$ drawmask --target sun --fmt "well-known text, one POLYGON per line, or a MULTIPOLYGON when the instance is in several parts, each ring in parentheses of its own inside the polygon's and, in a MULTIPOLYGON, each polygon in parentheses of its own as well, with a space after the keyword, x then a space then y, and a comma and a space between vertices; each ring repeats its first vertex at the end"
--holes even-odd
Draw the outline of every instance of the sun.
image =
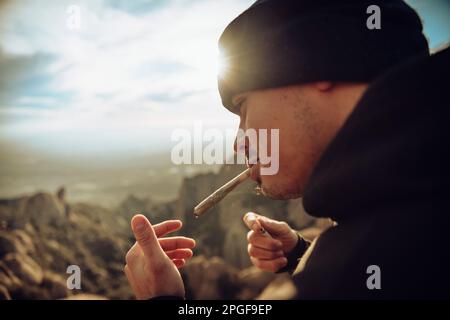
POLYGON ((220 52, 219 51, 217 55, 216 68, 216 72, 218 76, 225 75, 223 74, 227 71, 228 65, 227 60, 224 54, 220 52))
POLYGON ((197 86, 201 86, 204 88, 216 88, 217 84, 217 77, 227 71, 227 64, 224 56, 220 54, 219 50, 213 41, 210 43, 205 43, 201 46, 198 46, 199 49, 189 55, 185 55, 184 59, 188 65, 190 65, 193 69, 190 80, 190 85, 197 87, 197 86))

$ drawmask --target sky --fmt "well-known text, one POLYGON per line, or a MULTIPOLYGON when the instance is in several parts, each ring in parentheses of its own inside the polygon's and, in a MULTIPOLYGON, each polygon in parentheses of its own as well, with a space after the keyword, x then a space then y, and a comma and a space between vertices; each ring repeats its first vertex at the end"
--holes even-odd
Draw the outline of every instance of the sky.
MULTIPOLYGON (((251 4, 252 0, 110 0, 10 1, 0 0, 0 140, 36 147, 49 153, 85 152, 90 153, 163 151, 171 148, 170 134, 176 128, 192 128, 195 121, 201 119, 204 126, 222 129, 237 127, 239 119, 221 106, 216 79, 219 67, 217 40, 228 23, 251 4), (80 29, 72 28, 73 6, 80 9, 80 29)), ((418 10, 424 21, 425 31, 432 48, 450 40, 450 0, 409 0, 410 4, 418 10)))

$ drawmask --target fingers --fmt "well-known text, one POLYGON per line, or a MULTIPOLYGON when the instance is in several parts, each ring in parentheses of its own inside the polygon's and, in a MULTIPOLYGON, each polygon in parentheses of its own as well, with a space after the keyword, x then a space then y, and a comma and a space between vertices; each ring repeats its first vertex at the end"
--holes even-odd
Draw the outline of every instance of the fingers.
POLYGON ((173 260, 173 262, 177 268, 182 268, 185 264, 186 263, 184 259, 179 259, 181 260, 173 260))
POLYGON ((175 237, 162 238, 158 239, 159 243, 164 251, 171 251, 177 249, 191 249, 195 247, 195 240, 190 238, 179 236, 175 237))
MULTIPOLYGON (((186 264, 186 260, 191 258, 193 254, 191 249, 195 247, 195 240, 185 237, 178 236, 180 237, 157 238, 157 236, 163 236, 168 233, 176 231, 180 229, 182 224, 180 220, 173 220, 165 221, 152 227, 152 226, 146 217, 142 215, 135 215, 131 222, 133 232, 137 242, 129 251, 126 256, 127 265, 132 265, 139 259, 142 254, 148 257, 153 257, 158 254, 162 254, 164 250, 169 260, 170 258, 177 268, 181 268, 186 264)), ((125 272, 130 274, 129 270, 125 272)), ((132 280, 129 279, 131 285, 132 280)), ((127 278, 131 278, 129 275, 127 278)))
POLYGON ((268 271, 275 272, 287 264, 287 260, 284 256, 282 249, 282 244, 280 241, 270 237, 266 237, 259 232, 249 231, 247 236, 249 244, 248 245, 248 251, 252 264, 261 269, 268 271))
POLYGON ((252 230, 250 231, 249 231, 247 235, 247 239, 249 243, 250 244, 256 247, 267 250, 274 251, 282 250, 283 249, 282 242, 271 237, 267 237, 258 232, 252 230))
POLYGON ((188 249, 178 249, 171 251, 167 251, 166 254, 170 259, 175 260, 187 259, 191 258, 193 254, 192 250, 188 249))
POLYGON ((263 249, 254 246, 250 244, 248 244, 248 253, 250 257, 253 257, 258 259, 269 260, 285 256, 282 250, 275 251, 263 249))
POLYGON ((290 227, 286 222, 274 220, 263 216, 259 216, 261 217, 258 219, 264 229, 265 228, 271 235, 275 236, 279 236, 290 232, 291 228, 290 227))
POLYGON ((149 257, 157 255, 162 254, 161 249, 158 243, 158 240, 155 233, 153 228, 147 218, 140 214, 133 217, 131 223, 132 229, 135 237, 141 249, 145 256, 149 257))
MULTIPOLYGON (((183 238, 181 241, 177 239, 177 236, 172 238, 165 238, 162 242, 163 247, 168 250, 164 250, 166 254, 172 259, 190 259, 193 255, 192 248, 195 247, 195 240, 188 238, 183 238), (184 239, 188 239, 187 241, 184 239)), ((142 251, 140 247, 137 242, 129 250, 126 256, 126 261, 130 261, 142 254, 142 251)), ((163 239, 158 239, 159 243, 163 239)))
POLYGON ((282 235, 289 232, 291 229, 286 222, 274 220, 257 214, 252 212, 249 212, 244 215, 243 219, 248 228, 256 232, 261 231, 266 230, 271 236, 275 236, 282 235))
MULTIPOLYGON (((143 254, 141 249, 137 242, 131 248, 126 255, 126 267, 123 269, 128 278, 131 286, 135 285, 134 284, 131 274, 129 270, 129 266, 135 266, 136 264, 143 254)), ((192 258, 193 254, 192 250, 188 249, 178 249, 166 252, 166 254, 178 268, 183 267, 188 259, 192 258)))
POLYGON ((287 265, 287 259, 284 257, 282 257, 270 260, 265 260, 257 259, 253 257, 249 257, 253 265, 263 270, 269 271, 271 272, 275 272, 287 265))
POLYGON ((258 219, 260 217, 258 214, 251 212, 249 212, 244 215, 243 220, 244 222, 250 230, 252 230, 256 232, 261 231, 262 227, 258 219))
POLYGON ((168 220, 163 222, 162 222, 153 226, 155 233, 158 238, 162 237, 168 234, 179 230, 182 226, 182 222, 179 220, 168 220))

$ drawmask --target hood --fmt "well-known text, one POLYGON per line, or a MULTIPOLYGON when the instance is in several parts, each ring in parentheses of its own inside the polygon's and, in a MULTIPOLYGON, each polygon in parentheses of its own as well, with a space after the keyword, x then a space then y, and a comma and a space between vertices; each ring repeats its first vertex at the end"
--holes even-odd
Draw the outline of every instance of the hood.
POLYGON ((446 197, 446 190, 449 190, 449 176, 447 168, 450 164, 450 159, 447 151, 450 145, 449 96, 450 52, 448 48, 427 58, 415 59, 391 71, 372 83, 359 102, 352 113, 323 154, 312 173, 304 193, 303 201, 306 211, 313 216, 328 217, 340 222, 360 216, 382 211, 407 212, 401 209, 407 206, 424 204, 437 203, 446 197))

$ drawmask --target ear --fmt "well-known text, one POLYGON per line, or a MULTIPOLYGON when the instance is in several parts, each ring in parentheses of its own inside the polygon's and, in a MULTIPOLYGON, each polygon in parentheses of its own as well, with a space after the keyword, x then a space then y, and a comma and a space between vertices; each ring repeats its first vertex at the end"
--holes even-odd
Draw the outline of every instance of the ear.
POLYGON ((322 82, 318 82, 314 83, 314 87, 315 86, 317 90, 324 92, 324 91, 328 91, 334 87, 334 84, 332 82, 326 81, 320 81, 322 82))

